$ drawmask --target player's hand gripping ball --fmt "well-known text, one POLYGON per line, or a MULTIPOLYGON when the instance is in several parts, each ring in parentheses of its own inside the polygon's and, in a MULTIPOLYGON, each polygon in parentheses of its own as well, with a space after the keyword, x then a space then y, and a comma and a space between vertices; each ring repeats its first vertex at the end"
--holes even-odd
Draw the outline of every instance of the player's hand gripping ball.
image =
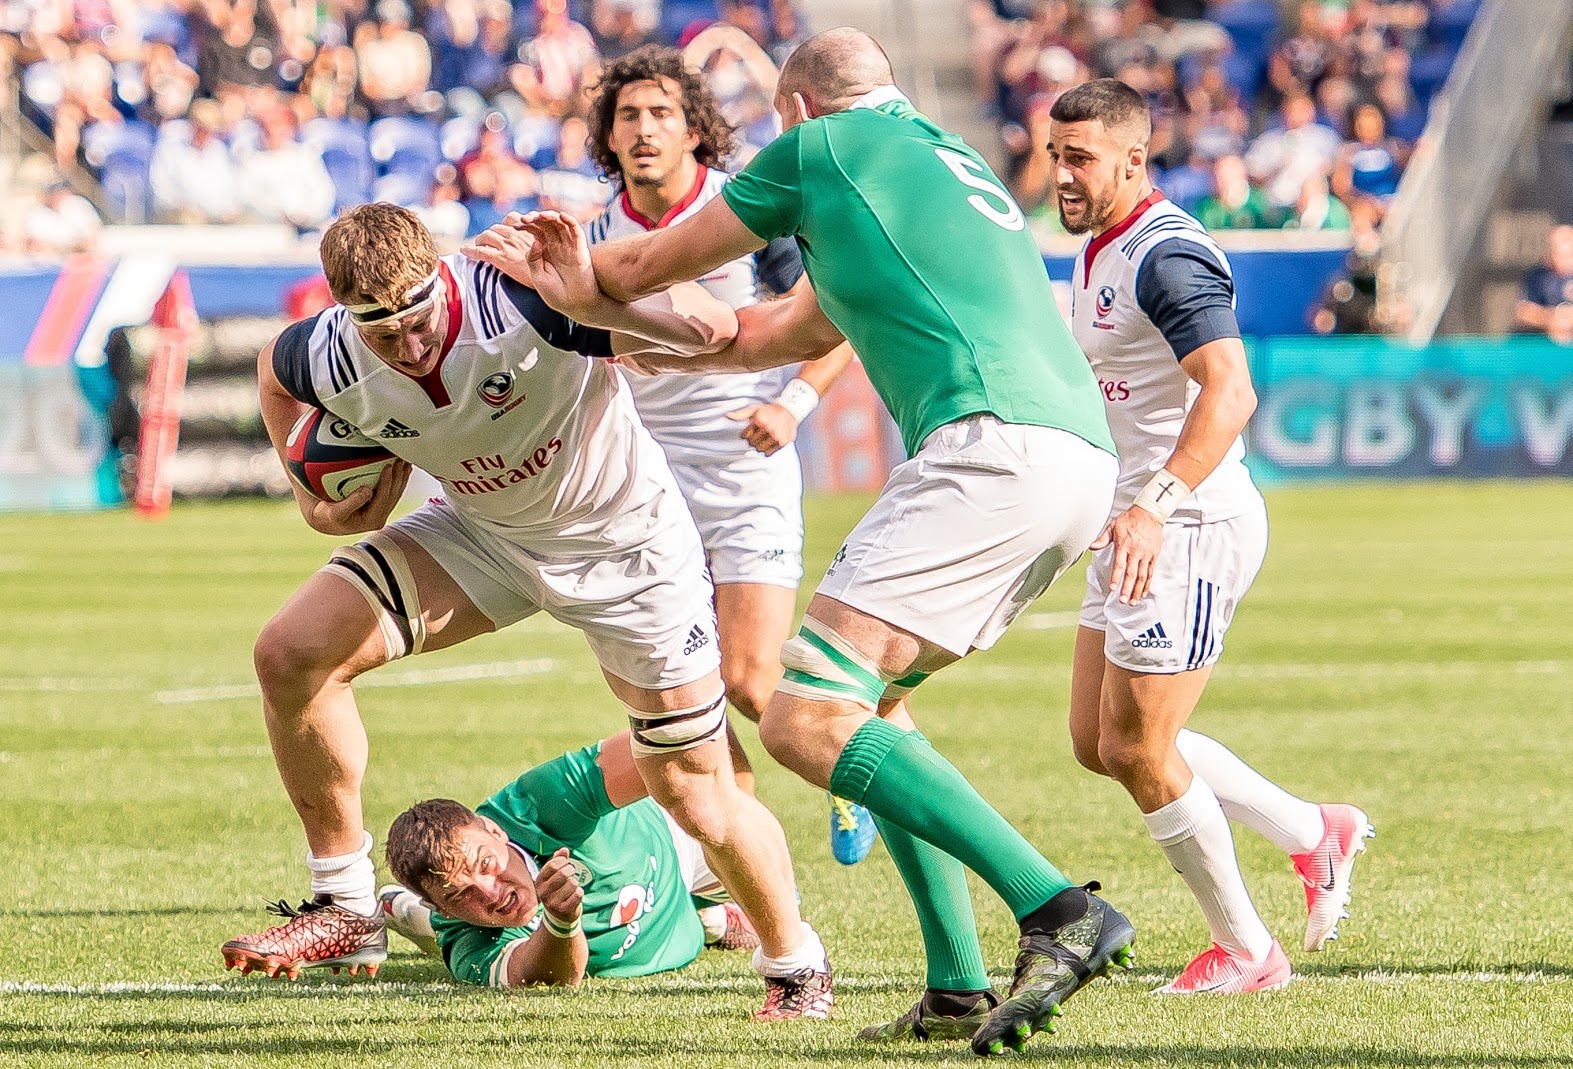
POLYGON ((286 442, 289 473, 296 483, 309 494, 326 501, 340 501, 362 486, 374 487, 384 469, 396 459, 392 453, 375 441, 362 435, 347 422, 323 410, 313 408, 304 413, 292 427, 286 442))

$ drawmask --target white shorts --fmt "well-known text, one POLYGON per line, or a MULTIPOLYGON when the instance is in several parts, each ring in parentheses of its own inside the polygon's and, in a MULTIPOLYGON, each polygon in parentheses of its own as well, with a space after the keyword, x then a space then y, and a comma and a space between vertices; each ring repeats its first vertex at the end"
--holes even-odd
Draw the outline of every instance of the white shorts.
POLYGON ((816 591, 908 631, 958 656, 993 645, 1013 620, 1083 553, 1108 517, 1119 469, 1114 456, 1067 432, 1044 427, 1004 423, 992 416, 979 414, 942 427, 928 436, 915 456, 895 468, 874 505, 848 536, 816 591))
POLYGON ((1166 523, 1162 547, 1153 571, 1149 593, 1139 602, 1125 606, 1109 588, 1113 547, 1097 552, 1087 570, 1087 590, 1080 616, 1081 626, 1104 632, 1107 661, 1135 673, 1172 674, 1214 665, 1223 651, 1225 635, 1237 607, 1256 576, 1264 560, 1268 536, 1265 505, 1229 519, 1198 524, 1166 523))
POLYGON ((683 830, 666 810, 661 810, 670 832, 684 884, 690 894, 716 902, 730 900, 730 896, 709 866, 702 845, 683 830))
POLYGON ((670 466, 698 526, 714 584, 762 584, 796 590, 803 576, 802 549, 804 535, 801 467, 796 448, 788 446, 769 456, 753 451, 726 457, 673 460, 670 466))
POLYGON ((588 558, 583 553, 552 557, 538 541, 514 545, 491 529, 467 520, 445 501, 437 498, 387 526, 417 542, 456 583, 475 606, 500 629, 543 610, 556 619, 582 631, 603 669, 624 681, 649 690, 667 690, 699 679, 719 668, 712 589, 706 573, 701 544, 686 510, 670 491, 646 506, 652 514, 639 543, 588 558))

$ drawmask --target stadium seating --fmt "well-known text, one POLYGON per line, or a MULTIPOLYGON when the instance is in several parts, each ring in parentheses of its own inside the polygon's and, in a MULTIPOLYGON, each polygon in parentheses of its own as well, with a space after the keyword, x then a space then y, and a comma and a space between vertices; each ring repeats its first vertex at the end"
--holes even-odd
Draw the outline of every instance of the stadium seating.
POLYGON ((117 219, 129 222, 146 222, 152 215, 151 163, 156 131, 151 125, 139 121, 94 123, 83 131, 84 156, 97 170, 112 211, 117 219))

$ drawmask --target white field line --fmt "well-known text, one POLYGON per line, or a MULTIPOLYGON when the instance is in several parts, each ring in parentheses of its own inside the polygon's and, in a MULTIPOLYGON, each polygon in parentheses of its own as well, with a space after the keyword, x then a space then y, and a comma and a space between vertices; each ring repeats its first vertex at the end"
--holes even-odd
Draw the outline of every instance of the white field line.
MULTIPOLYGON (((227 997, 312 997, 446 995, 465 993, 472 990, 451 982, 355 981, 327 986, 312 985, 290 986, 237 981, 228 983, 122 982, 88 984, 0 981, 0 995, 83 996, 146 995, 209 995, 227 997)), ((1458 971, 1446 973, 1370 970, 1332 975, 1295 976, 1295 983, 1308 985, 1335 984, 1405 985, 1410 984, 1559 986, 1573 984, 1573 977, 1536 971, 1458 971)), ((722 977, 708 978, 668 975, 633 981, 611 981, 636 993, 641 987, 672 991, 755 991, 760 983, 756 977, 722 977)), ((908 987, 910 981, 876 977, 837 979, 837 988, 878 992, 908 987)), ((1142 973, 1110 978, 1111 983, 1157 987, 1173 978, 1168 974, 1142 973)))
POLYGON ((76 693, 136 690, 137 682, 129 679, 65 677, 2 677, 0 681, 0 692, 67 692, 76 693))
MULTIPOLYGON (((539 659, 493 662, 429 669, 414 669, 384 674, 369 674, 357 679, 356 688, 404 687, 490 679, 507 679, 546 673, 556 666, 555 660, 539 659)), ((260 692, 255 683, 160 691, 153 695, 160 704, 180 704, 223 700, 258 696, 260 692)))
MULTIPOLYGON (((1573 662, 1561 660, 1503 660, 1499 661, 1308 662, 1302 663, 1219 664, 1213 674, 1223 678, 1280 680, 1319 679, 1376 680, 1422 678, 1470 678, 1500 674, 1527 676, 1554 675, 1573 672, 1573 662)), ((404 687, 492 679, 507 679, 546 673, 558 667, 554 659, 540 659, 496 662, 366 675, 357 681, 357 688, 404 687)), ((142 684, 132 679, 72 677, 0 677, 0 693, 97 693, 137 690, 142 684)), ((973 665, 963 662, 939 677, 948 680, 975 678, 1004 681, 1039 679, 1050 673, 1068 674, 1071 666, 1057 661, 1040 665, 973 665)), ((255 683, 156 691, 152 697, 161 704, 180 704, 255 697, 260 693, 255 683)), ((1026 630, 1045 631, 1076 626, 1075 612, 1033 614, 1022 621, 1026 630)))
MULTIPOLYGON (((1525 676, 1556 675, 1573 671, 1573 662, 1557 660, 1433 662, 1425 661, 1338 663, 1300 663, 1220 664, 1213 670, 1216 678, 1280 680, 1360 680, 1471 678, 1504 674, 1525 676)), ((1056 672, 1069 673, 1069 665, 1052 663, 1041 666, 1001 665, 968 666, 964 662, 937 678, 956 680, 975 678, 1002 681, 1033 680, 1056 672)))

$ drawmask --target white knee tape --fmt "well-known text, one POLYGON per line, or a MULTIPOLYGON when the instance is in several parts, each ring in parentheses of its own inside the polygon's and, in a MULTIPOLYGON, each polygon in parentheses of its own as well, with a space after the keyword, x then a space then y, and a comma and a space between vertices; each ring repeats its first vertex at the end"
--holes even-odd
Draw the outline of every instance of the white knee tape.
POLYGON ((635 756, 658 756, 696 747, 725 736, 726 722, 725 710, 726 698, 723 691, 709 702, 689 709, 660 713, 651 713, 627 707, 631 732, 631 749, 635 756))
POLYGON ((390 660, 421 652, 426 634, 417 587, 405 556, 396 541, 383 532, 373 532, 356 544, 337 548, 323 569, 349 582, 365 599, 377 618, 390 660))
POLYGON ((798 634, 784 644, 781 655, 785 675, 778 686, 779 692, 815 701, 831 701, 852 703, 872 711, 876 709, 888 682, 881 674, 877 666, 831 628, 811 618, 805 618, 798 634))

